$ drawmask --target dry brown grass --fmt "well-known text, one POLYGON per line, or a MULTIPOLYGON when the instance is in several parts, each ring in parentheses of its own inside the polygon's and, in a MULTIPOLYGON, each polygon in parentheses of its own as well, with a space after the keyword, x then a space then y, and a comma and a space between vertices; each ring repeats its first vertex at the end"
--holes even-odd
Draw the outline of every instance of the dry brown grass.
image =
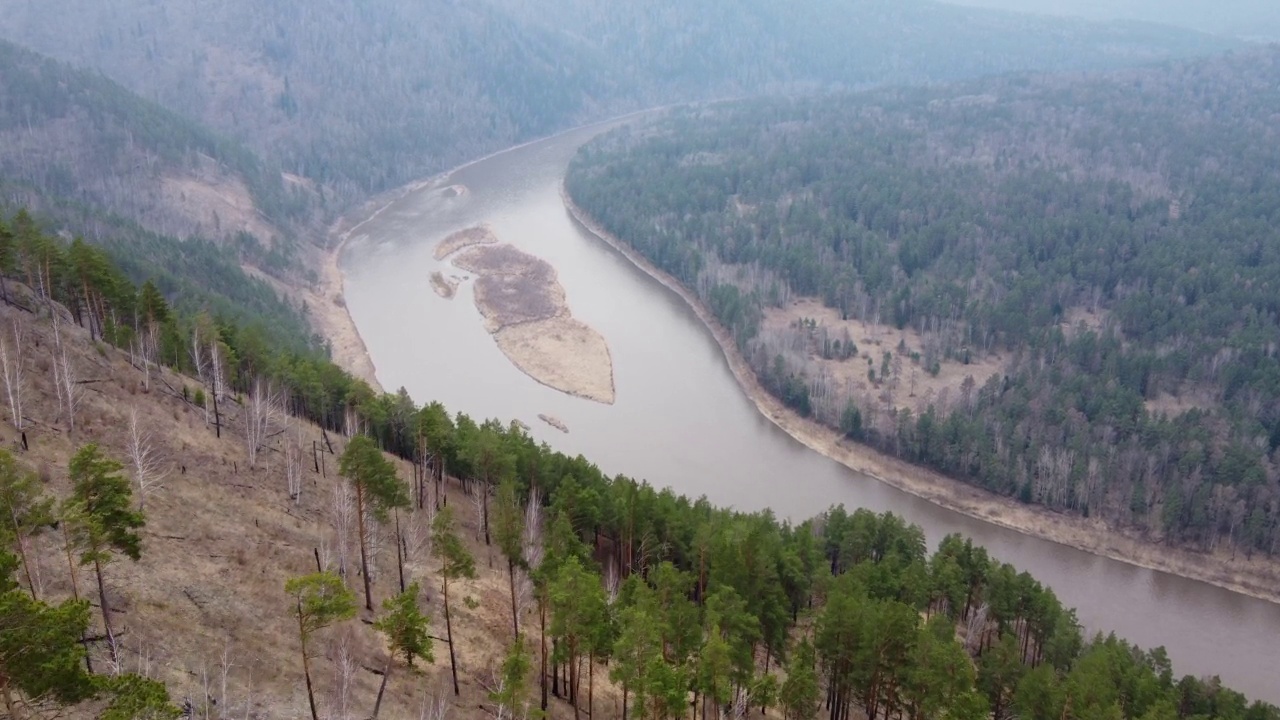
MULTIPOLYGON (((307 462, 300 501, 289 499, 279 441, 261 453, 258 468, 249 469, 238 405, 230 398, 220 407, 226 414, 221 439, 204 421, 203 411, 182 399, 183 387, 195 391, 198 381, 166 371, 153 375, 150 391, 142 386, 142 375, 119 350, 92 342, 81 329, 64 325, 63 334, 86 390, 70 437, 54 396, 50 357, 53 343, 50 322, 8 307, 0 308, 0 328, 17 317, 29 330, 34 351, 27 384, 28 451, 22 451, 7 408, 0 409, 0 442, 47 480, 47 491, 61 498, 68 493, 67 461, 79 446, 94 441, 111 457, 125 461, 129 409, 135 407, 162 452, 168 475, 162 487, 146 497, 142 559, 136 563, 121 558, 105 567, 106 585, 125 670, 142 670, 165 682, 179 704, 187 697, 198 706, 207 693, 218 702, 209 717, 303 717, 307 714, 296 633, 283 587, 288 578, 315 570, 315 550, 331 545, 334 534, 328 508, 337 483, 337 455, 321 451, 322 473, 312 471, 310 447, 314 441, 323 450, 326 440, 315 425, 297 424, 307 462), (223 697, 221 669, 224 649, 230 663, 223 697)), ((489 717, 486 685, 512 639, 505 566, 498 550, 479 543, 471 500, 450 480, 447 497, 476 556, 479 578, 451 587, 462 691, 449 717, 489 717)), ((368 717, 380 677, 366 668, 381 669, 385 659, 381 641, 362 617, 323 633, 313 671, 323 715, 338 718, 335 695, 339 640, 344 638, 354 665, 347 717, 368 717)), ((448 648, 437 640, 434 663, 415 676, 401 668, 392 676, 382 711, 383 718, 417 717, 426 693, 445 692, 448 679, 448 648)), ((72 593, 70 574, 58 533, 44 533, 30 547, 41 597, 55 601, 72 593)), ((444 636, 437 563, 410 562, 406 572, 423 583, 425 608, 433 616, 432 635, 444 636)), ((398 590, 394 545, 387 541, 375 562, 374 605, 398 590)), ((96 600, 91 573, 77 567, 79 594, 96 600)), ((92 648, 95 670, 105 670, 107 654, 100 644, 92 648)), ((570 717, 573 709, 553 699, 552 717, 570 717)), ((527 629, 536 638, 536 618, 526 618, 527 629)), ((95 606, 91 631, 97 633, 101 622, 95 606)), ((360 579, 353 573, 347 580, 359 592, 360 579)), ((597 687, 598 708, 609 692, 597 687)), ((344 439, 329 436, 338 454, 344 439)), ((410 477, 408 468, 398 462, 402 477, 410 477)), ((600 666, 597 681, 608 673, 600 666)))
POLYGON ((840 312, 812 298, 797 298, 782 308, 766 308, 763 325, 765 329, 789 328, 806 319, 814 321, 819 327, 827 329, 830 337, 840 338, 846 331, 858 348, 858 355, 843 360, 822 358, 816 345, 808 348, 807 359, 833 381, 835 387, 871 403, 882 402, 881 398, 888 397, 894 409, 908 407, 915 413, 923 412, 931 404, 944 404, 958 400, 966 377, 973 377, 975 390, 983 386, 990 377, 1004 371, 1006 358, 995 353, 985 356, 975 353, 967 364, 954 360, 942 360, 937 375, 929 373, 921 362, 912 360, 912 353, 924 354, 925 338, 913 329, 874 324, 855 319, 842 319, 840 312), (900 374, 891 393, 885 394, 887 383, 882 378, 873 383, 868 376, 868 368, 873 367, 879 379, 884 352, 902 357, 900 374))
MULTIPOLYGON (((496 244, 498 240, 491 227, 486 224, 482 224, 457 231, 447 236, 438 243, 434 251, 435 260, 442 260, 461 249, 475 245, 490 244, 496 244)), ((461 195, 466 191, 464 187, 462 192, 456 192, 453 196, 461 195)), ((457 189, 464 186, 452 186, 457 189)))

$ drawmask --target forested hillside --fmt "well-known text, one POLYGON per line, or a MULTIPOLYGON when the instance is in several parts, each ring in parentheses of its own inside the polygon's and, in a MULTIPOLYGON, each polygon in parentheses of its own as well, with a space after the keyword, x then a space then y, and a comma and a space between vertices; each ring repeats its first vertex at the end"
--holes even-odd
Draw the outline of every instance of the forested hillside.
POLYGON ((8 716, 23 719, 46 713, 117 720, 189 717, 465 717, 639 717, 850 717, 977 720, 1092 718, 1277 720, 1280 709, 1247 700, 1215 679, 1178 678, 1165 651, 1139 649, 1113 636, 1088 637, 1048 588, 956 535, 929 553, 922 530, 893 515, 839 507, 800 524, 719 509, 627 478, 608 478, 582 457, 571 458, 536 443, 517 426, 450 415, 440 404, 416 405, 403 393, 379 395, 328 362, 269 345, 235 323, 178 310, 153 285, 131 286, 100 254, 38 234, 20 243, 0 231, 0 247, 22 272, 6 266, 0 314, 0 381, 7 448, 0 455, 0 579, 0 671, 8 716))
POLYGON ((687 3, 557 2, 498 0, 471 3, 388 0, 299 3, 277 1, 183 2, 64 0, 13 0, 0 17, 0 34, 57 57, 98 69, 152 100, 240 140, 289 171, 332 186, 349 202, 522 140, 623 111, 681 101, 775 90, 950 79, 1018 69, 1115 66, 1141 60, 1216 51, 1231 43, 1179 30, 1140 25, 1110 26, 953 7, 923 0, 864 0, 854 3, 813 0, 784 6, 759 0, 687 3))
POLYGON ((999 493, 1062 511, 1098 516, 1170 542, 1249 553, 1280 551, 1280 319, 1280 244, 1276 237, 1280 191, 1280 51, 1272 50, 1095 76, 1009 77, 938 90, 902 89, 823 99, 754 101, 682 111, 644 130, 616 132, 583 148, 570 170, 566 187, 575 201, 610 231, 697 292, 734 335, 763 382, 794 408, 873 445, 999 493), (804 306, 795 296, 818 298, 827 308, 804 306))
MULTIPOLYGON (((290 183, 245 147, 139 97, 99 74, 80 70, 0 40, 0 208, 28 208, 39 221, 65 235, 83 237, 106 250, 135 283, 149 278, 188 309, 202 308, 246 322, 254 320, 271 329, 274 341, 301 348, 315 343, 303 311, 266 284, 247 275, 241 265, 251 265, 270 274, 298 279, 306 273, 300 260, 310 249, 298 235, 315 230, 320 195, 305 183, 290 183)), ((20 235, 34 233, 34 224, 23 222, 16 227, 20 235)))

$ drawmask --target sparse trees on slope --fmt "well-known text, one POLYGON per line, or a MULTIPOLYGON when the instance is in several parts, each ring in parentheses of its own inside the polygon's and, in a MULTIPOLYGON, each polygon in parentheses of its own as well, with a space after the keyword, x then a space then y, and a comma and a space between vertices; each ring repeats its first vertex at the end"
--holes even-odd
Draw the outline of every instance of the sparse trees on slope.
POLYGON ((339 577, 333 573, 323 572, 291 579, 286 583, 285 590, 292 598, 298 627, 305 681, 312 720, 319 720, 315 702, 313 684, 310 671, 310 654, 308 646, 309 641, 316 632, 337 622, 353 617, 356 612, 355 598, 339 577))
POLYGON ((123 467, 120 463, 103 456, 95 443, 81 448, 70 460, 70 476, 73 486, 71 496, 65 501, 63 516, 69 526, 72 544, 79 550, 79 563, 83 566, 92 565, 96 576, 100 603, 109 650, 114 662, 118 652, 110 620, 110 608, 106 595, 102 568, 113 559, 113 553, 118 552, 135 561, 141 557, 141 538, 136 531, 145 525, 144 515, 133 508, 130 482, 119 473, 123 467))
POLYGON ((457 676, 457 663, 455 645, 452 633, 449 594, 449 584, 451 580, 474 578, 476 574, 474 559, 458 535, 451 508, 445 506, 437 513, 433 523, 432 534, 432 546, 441 562, 442 591, 446 625, 446 635, 450 651, 450 662, 455 696, 460 694, 457 676))
POLYGON ((394 508, 407 507, 409 503, 406 489, 396 476, 395 468, 383 455, 372 439, 366 436, 357 436, 352 438, 340 459, 340 473, 350 480, 355 490, 365 604, 367 610, 373 610, 368 554, 368 536, 366 532, 366 511, 380 522, 386 520, 388 511, 394 508))
POLYGON ((401 655, 409 669, 414 670, 414 660, 420 658, 429 663, 433 661, 431 640, 428 633, 429 618, 420 611, 417 605, 421 587, 414 582, 403 592, 383 602, 384 616, 374 623, 375 629, 383 633, 388 640, 388 657, 372 715, 374 719, 378 718, 384 691, 391 673, 394 659, 401 655))

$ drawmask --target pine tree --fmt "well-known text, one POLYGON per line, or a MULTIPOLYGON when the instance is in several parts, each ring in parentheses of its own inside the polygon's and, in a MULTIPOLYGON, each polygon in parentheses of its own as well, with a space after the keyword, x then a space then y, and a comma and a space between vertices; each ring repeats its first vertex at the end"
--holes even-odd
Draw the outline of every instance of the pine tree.
POLYGON ((513 480, 507 480, 500 485, 496 501, 496 532, 498 544, 507 562, 513 626, 513 638, 520 635, 517 597, 516 592, 516 568, 524 564, 524 543, 525 513, 519 501, 518 491, 513 480))
POLYGON ((476 576, 474 559, 457 534, 451 509, 445 506, 436 514, 432 529, 432 543, 436 553, 441 559, 442 565, 441 570, 447 638, 450 650, 450 660, 455 696, 460 695, 457 674, 456 652, 452 632, 449 596, 449 580, 465 578, 470 579, 476 576))
POLYGON ((569 698, 575 710, 575 720, 579 715, 580 663, 585 650, 589 663, 592 659, 592 639, 599 630, 599 625, 607 621, 607 606, 599 575, 583 567, 577 557, 572 557, 561 565, 547 591, 552 617, 551 632, 558 640, 559 659, 569 667, 569 698))
POLYGON ((298 628, 305 681, 312 720, 319 720, 315 702, 310 666, 309 640, 316 632, 337 622, 354 617, 356 610, 355 597, 336 574, 325 572, 289 579, 284 590, 292 597, 298 628))
POLYGON ((527 701, 526 697, 531 659, 529 651, 525 646, 523 636, 516 636, 501 666, 499 688, 489 694, 489 699, 499 707, 496 715, 499 719, 515 717, 518 708, 527 701))
POLYGON ((39 479, 35 474, 20 466, 10 453, 0 449, 0 543, 15 550, 21 563, 27 585, 33 599, 38 600, 27 553, 26 540, 42 528, 54 524, 53 499, 44 497, 39 479))
POLYGON ((96 695, 96 687, 84 667, 84 650, 80 642, 89 622, 88 602, 68 600, 57 606, 50 606, 34 599, 19 589, 11 577, 18 560, 8 552, 0 551, 0 565, 4 570, 0 595, 0 689, 8 718, 19 720, 19 696, 51 700, 64 705, 77 703, 96 695))
POLYGON ((397 478, 394 465, 385 458, 372 439, 366 436, 357 436, 352 438, 340 459, 340 473, 351 481, 356 491, 356 509, 361 557, 361 566, 366 610, 373 611, 366 527, 366 510, 370 511, 374 518, 381 522, 385 521, 391 509, 408 507, 409 500, 405 486, 397 478))
POLYGON ((388 642, 388 657, 372 715, 376 719, 379 713, 384 691, 391 673, 394 658, 400 654, 409 668, 414 670, 414 659, 420 658, 429 663, 433 661, 432 645, 428 630, 429 618, 418 609, 419 584, 415 582, 403 592, 383 602, 384 616, 374 623, 374 628, 386 635, 388 642))
POLYGON ((141 539, 136 531, 145 525, 144 514, 134 508, 130 481, 119 473, 124 468, 120 463, 103 456, 95 443, 83 447, 71 458, 69 470, 73 486, 71 495, 64 504, 63 517, 69 528, 70 543, 79 550, 79 563, 83 566, 92 565, 95 572, 104 627, 112 659, 116 660, 117 652, 103 576, 103 567, 113 560, 113 553, 118 552, 135 561, 141 557, 141 539))
POLYGON ((802 638, 791 655, 791 660, 787 667, 787 676, 781 687, 779 694, 779 701, 783 708, 784 716, 787 720, 807 720, 817 715, 820 696, 820 692, 815 666, 816 657, 814 648, 807 638, 802 638))

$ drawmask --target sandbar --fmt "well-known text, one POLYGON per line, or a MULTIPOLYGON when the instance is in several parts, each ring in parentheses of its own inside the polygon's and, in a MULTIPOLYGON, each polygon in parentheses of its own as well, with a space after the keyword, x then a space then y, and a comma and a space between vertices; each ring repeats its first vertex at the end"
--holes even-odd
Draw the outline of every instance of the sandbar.
POLYGON ((477 275, 474 294, 475 304, 500 349, 517 368, 539 383, 568 394, 611 405, 615 399, 611 356, 605 339, 591 327, 572 317, 564 291, 552 266, 544 260, 506 244, 476 244, 453 258, 453 265, 477 275))
POLYGON ((455 280, 448 279, 444 277, 443 273, 437 271, 430 274, 430 283, 436 294, 445 299, 451 299, 455 296, 459 283, 455 280))
POLYGON ((457 251, 467 247, 486 244, 496 244, 498 240, 491 227, 486 224, 482 224, 457 231, 447 236, 438 243, 434 251, 435 260, 442 260, 457 251))

